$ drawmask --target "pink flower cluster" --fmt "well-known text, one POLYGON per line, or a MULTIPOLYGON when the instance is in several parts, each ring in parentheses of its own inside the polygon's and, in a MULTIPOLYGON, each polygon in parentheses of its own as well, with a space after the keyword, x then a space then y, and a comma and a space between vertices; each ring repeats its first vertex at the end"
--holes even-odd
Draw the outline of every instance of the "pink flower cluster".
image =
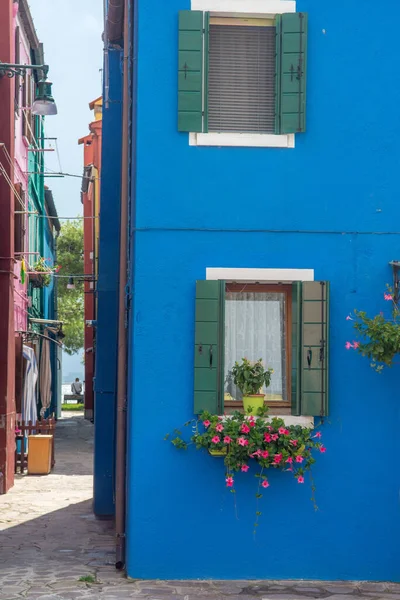
POLYGON ((348 341, 347 341, 345 345, 345 347, 347 350, 352 349, 350 348, 357 349, 360 345, 360 343, 356 341, 352 341, 354 342, 352 343, 348 341))

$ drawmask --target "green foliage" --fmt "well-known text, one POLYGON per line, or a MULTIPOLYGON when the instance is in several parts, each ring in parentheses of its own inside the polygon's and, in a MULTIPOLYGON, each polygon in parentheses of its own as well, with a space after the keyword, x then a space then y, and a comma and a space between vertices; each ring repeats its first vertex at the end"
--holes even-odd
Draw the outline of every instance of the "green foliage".
POLYGON ((61 410, 63 411, 70 412, 83 411, 84 409, 84 404, 80 403, 76 403, 78 404, 62 404, 61 406, 61 410))
POLYGON ((33 266, 33 271, 40 274, 36 280, 32 280, 32 285, 37 288, 48 287, 51 282, 51 275, 53 271, 57 271, 57 268, 51 268, 46 264, 45 260, 42 256, 33 266))
POLYGON ((82 576, 79 578, 79 582, 94 583, 96 583, 96 577, 92 575, 88 575, 86 576, 82 576))
POLYGON ((391 367, 395 356, 400 352, 400 325, 398 320, 400 312, 396 304, 394 303, 390 288, 388 286, 388 293, 384 293, 384 299, 393 303, 391 318, 387 318, 381 313, 371 318, 363 311, 354 310, 355 320, 349 316, 348 320, 354 320, 353 326, 362 340, 351 343, 347 341, 346 349, 354 348, 362 355, 368 357, 371 361, 371 367, 378 372, 382 372, 385 366, 391 367))
POLYGON ((254 395, 259 394, 264 385, 267 387, 270 385, 271 377, 274 371, 270 369, 265 370, 261 358, 256 362, 252 363, 244 357, 241 364, 235 361, 232 372, 234 383, 240 390, 243 395, 254 395))
MULTIPOLYGON (((58 305, 59 319, 64 322, 63 330, 65 337, 63 341, 64 345, 64 349, 68 354, 72 355, 80 351, 84 345, 84 292, 83 283, 75 280, 76 290, 67 290, 68 277, 58 278, 58 305)), ((62 226, 61 233, 58 240, 58 260, 61 266, 63 275, 82 275, 84 271, 83 248, 83 223, 79 220, 68 222, 62 226)))

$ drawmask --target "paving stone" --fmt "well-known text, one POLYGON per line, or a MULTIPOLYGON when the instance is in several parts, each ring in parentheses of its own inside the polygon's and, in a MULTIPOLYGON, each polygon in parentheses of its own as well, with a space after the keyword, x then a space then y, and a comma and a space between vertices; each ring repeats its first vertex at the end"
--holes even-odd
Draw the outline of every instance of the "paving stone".
POLYGON ((360 582, 358 587, 361 591, 374 592, 385 592, 387 589, 387 583, 383 582, 374 582, 367 581, 363 582, 360 582))
POLYGON ((347 595, 355 593, 358 591, 356 583, 352 585, 347 583, 345 584, 340 584, 324 585, 324 589, 331 594, 340 594, 347 595))
POLYGON ((319 597, 325 594, 326 596, 326 592, 321 588, 316 587, 312 586, 312 587, 304 585, 305 586, 297 586, 293 588, 293 590, 301 594, 307 595, 307 594, 312 596, 319 597))

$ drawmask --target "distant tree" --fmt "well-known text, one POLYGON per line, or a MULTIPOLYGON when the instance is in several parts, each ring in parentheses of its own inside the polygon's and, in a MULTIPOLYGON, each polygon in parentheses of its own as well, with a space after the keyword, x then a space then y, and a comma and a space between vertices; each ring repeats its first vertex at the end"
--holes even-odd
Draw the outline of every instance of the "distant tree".
POLYGON ((64 321, 63 330, 65 337, 63 341, 64 345, 64 350, 71 355, 78 353, 84 347, 84 293, 83 282, 78 282, 75 277, 74 282, 77 289, 73 290, 67 289, 68 280, 68 276, 78 275, 83 274, 84 270, 83 237, 83 223, 79 220, 75 220, 63 224, 57 246, 57 262, 61 266, 60 275, 65 276, 58 279, 58 310, 59 320, 64 321))

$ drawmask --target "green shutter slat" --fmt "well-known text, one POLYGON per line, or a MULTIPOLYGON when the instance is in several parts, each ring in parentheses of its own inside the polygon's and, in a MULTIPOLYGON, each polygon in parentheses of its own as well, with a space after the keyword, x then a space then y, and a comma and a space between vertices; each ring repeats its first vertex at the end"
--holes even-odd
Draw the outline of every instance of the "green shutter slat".
POLYGON ((224 317, 225 281, 196 281, 195 346, 194 369, 194 413, 198 414, 203 411, 222 414, 223 410, 224 334, 224 317))
POLYGON ((323 281, 302 282, 302 302, 301 315, 302 321, 301 338, 301 415, 326 417, 329 413, 329 282, 323 281))
POLYGON ((203 41, 204 13, 200 11, 179 11, 179 18, 178 87, 178 131, 187 132, 202 132, 203 128, 203 41))
POLYGON ((276 16, 276 133, 284 134, 304 132, 306 128, 306 77, 307 55, 307 13, 288 13, 276 16))
POLYGON ((301 414, 300 400, 301 386, 301 302, 301 282, 294 282, 292 285, 292 332, 291 355, 291 402, 292 414, 297 416, 301 414))

